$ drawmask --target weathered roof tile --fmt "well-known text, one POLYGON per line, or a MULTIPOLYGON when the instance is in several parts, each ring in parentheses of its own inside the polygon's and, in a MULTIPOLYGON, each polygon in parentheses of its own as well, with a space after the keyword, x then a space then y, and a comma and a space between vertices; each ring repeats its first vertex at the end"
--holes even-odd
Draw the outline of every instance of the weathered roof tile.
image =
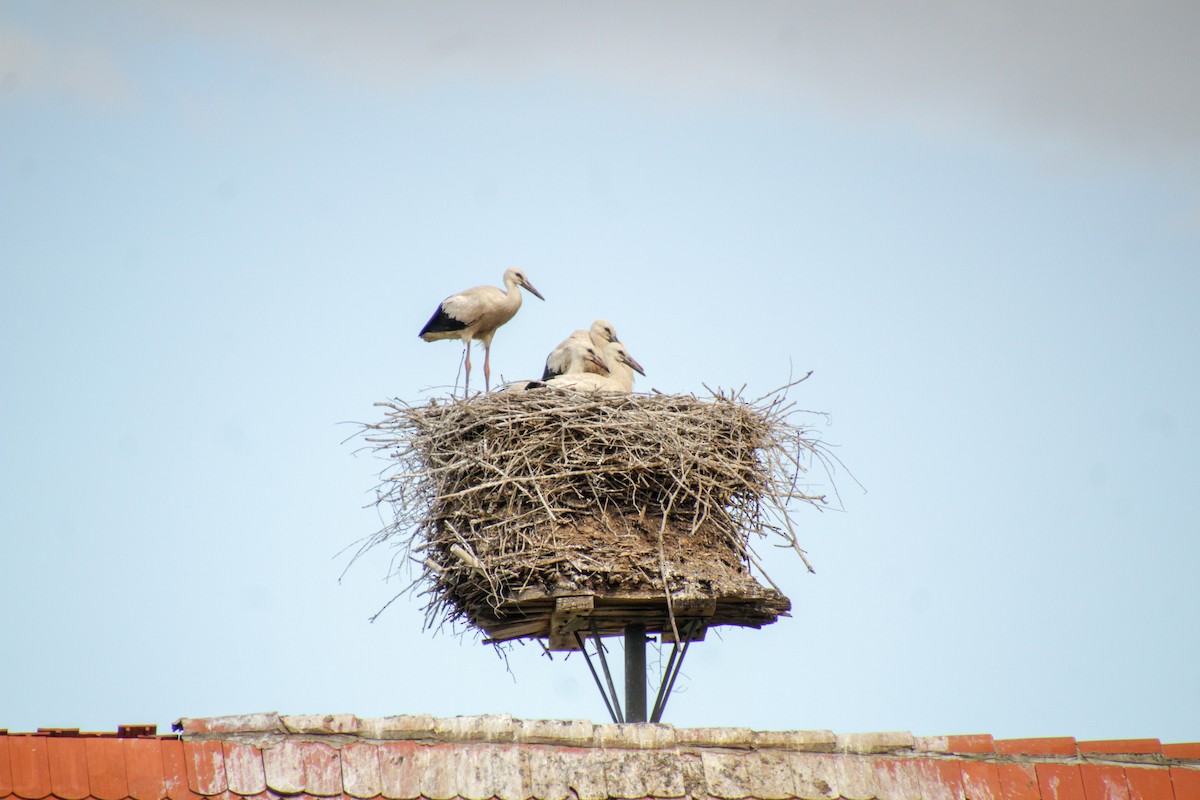
POLYGON ((188 787, 195 793, 208 796, 217 794, 227 789, 224 762, 223 748, 221 741, 193 741, 184 743, 184 763, 188 780, 188 787))
POLYGON ((466 716, 435 720, 433 729, 435 737, 442 740, 455 741, 512 742, 514 738, 515 724, 510 714, 498 715, 466 716))
POLYGON ((996 764, 982 761, 967 761, 961 763, 961 777, 964 789, 965 795, 972 800, 1002 800, 1003 796, 999 775, 996 764))
POLYGON ((797 787, 795 777, 790 760, 790 754, 786 752, 770 751, 759 751, 749 756, 752 761, 751 766, 756 778, 756 796, 764 800, 783 800, 797 796, 797 787))
POLYGON ((1134 767, 1130 766, 1125 768, 1125 775, 1130 793, 1130 800, 1174 800, 1174 792, 1169 769, 1152 767, 1134 767))
POLYGON ((755 732, 748 728, 680 728, 675 731, 676 743, 681 746, 712 747, 718 747, 736 749, 749 749, 754 746, 755 732))
POLYGON ((609 797, 630 800, 649 797, 664 798, 675 798, 684 796, 684 781, 674 752, 654 749, 644 750, 621 750, 610 752, 604 763, 604 775, 609 797))
POLYGON ((343 786, 340 755, 335 748, 322 742, 307 742, 301 742, 302 748, 304 791, 308 794, 320 797, 331 797, 342 794, 343 786))
POLYGON ((360 742, 355 742, 341 748, 340 753, 342 764, 343 785, 345 793, 353 797, 364 799, 378 796, 382 790, 379 760, 379 749, 376 745, 360 742))
POLYGON ((414 757, 418 745, 410 741, 389 741, 377 746, 382 796, 391 800, 412 800, 420 795, 420 777, 414 757))
POLYGON ((396 715, 385 717, 360 720, 360 734, 368 739, 385 740, 417 740, 434 738, 436 719, 431 715, 396 715))
POLYGON ((262 752, 265 780, 270 789, 281 794, 297 794, 303 791, 305 782, 304 771, 305 742, 299 740, 287 739, 274 746, 263 748, 262 752))
MULTIPOLYGON (((522 771, 530 777, 529 795, 540 800, 565 800, 572 796, 574 780, 579 772, 583 759, 582 754, 590 751, 579 748, 550 747, 525 748, 522 752, 522 771)), ((584 791, 578 794, 582 797, 596 793, 585 783, 584 791)))
POLYGON ((915 740, 912 734, 907 732, 879 732, 842 735, 836 736, 836 749, 843 752, 866 754, 871 754, 893 752, 900 750, 909 750, 913 748, 915 740))
POLYGON ((725 800, 739 800, 753 796, 753 779, 745 754, 706 750, 701 753, 707 795, 725 800))
POLYGON ((594 742, 597 747, 606 748, 653 749, 676 746, 676 731, 672 726, 663 724, 640 723, 642 724, 604 724, 594 726, 594 742))
POLYGON ((173 724, 174 729, 190 734, 223 733, 242 733, 285 732, 284 726, 278 713, 271 712, 195 719, 182 717, 173 724))
POLYGON ((433 800, 451 800, 459 795, 458 772, 464 768, 462 763, 469 754, 450 744, 437 744, 417 748, 413 760, 417 770, 421 796, 433 800))
POLYGON ((199 796, 192 791, 188 784, 185 749, 183 741, 175 740, 162 740, 160 752, 163 764, 163 781, 166 797, 172 800, 199 800, 199 796))
POLYGON ((590 721, 578 720, 514 720, 514 741, 519 743, 534 744, 551 744, 567 746, 590 746, 594 739, 594 726, 590 721))
POLYGON ((1033 764, 1000 763, 997 767, 1005 800, 1040 800, 1038 779, 1033 764))
POLYGON ((1042 800, 1087 800, 1084 790, 1079 768, 1076 764, 1056 763, 1036 763, 1035 768, 1042 800))
POLYGON ((829 754, 813 754, 807 759, 812 765, 814 779, 828 784, 836 789, 840 796, 849 800, 869 800, 879 795, 879 779, 872 760, 864 758, 851 758, 829 754))
POLYGON ((186 800, 636 800, 690 798, 720 800, 874 800, 1200 800, 1200 743, 1164 745, 1153 739, 1076 741, 1067 737, 994 741, 987 735, 914 738, 906 732, 836 736, 826 731, 757 732, 746 729, 676 728, 651 724, 597 725, 584 721, 523 721, 500 715, 437 720, 419 715, 360 720, 352 715, 254 716, 184 721, 184 742, 125 725, 117 736, 60 729, 32 734, 0 734, 0 800, 186 800), (237 729, 231 720, 244 720, 248 729, 237 729))
POLYGON ((922 797, 928 800, 964 800, 965 794, 960 764, 946 760, 920 759, 917 764, 922 788, 922 797))
POLYGON ((816 730, 818 731, 757 731, 753 733, 752 743, 755 748, 774 748, 804 752, 834 752, 837 748, 837 736, 831 731, 816 730))
POLYGON ((1088 800, 1130 800, 1129 787, 1124 768, 1116 765, 1095 764, 1080 770, 1081 777, 1085 795, 1088 800))
POLYGON ((325 715, 288 715, 279 717, 280 722, 286 731, 299 734, 354 734, 359 732, 360 726, 358 718, 351 714, 327 714, 325 715))
POLYGON ((261 749, 253 745, 226 741, 223 748, 228 790, 240 796, 256 795, 265 791, 266 785, 261 749))

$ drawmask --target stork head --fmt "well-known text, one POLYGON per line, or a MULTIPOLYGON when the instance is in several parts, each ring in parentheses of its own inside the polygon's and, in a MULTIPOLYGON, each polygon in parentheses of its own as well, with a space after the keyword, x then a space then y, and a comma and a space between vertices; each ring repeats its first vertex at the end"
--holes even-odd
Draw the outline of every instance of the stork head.
POLYGON ((619 362, 628 366, 642 375, 645 376, 644 370, 641 366, 629 353, 623 344, 615 343, 609 346, 607 354, 612 358, 619 362))
POLYGON ((542 294, 530 283, 522 270, 518 268, 509 268, 504 274, 504 282, 507 287, 518 286, 523 287, 539 299, 544 300, 542 294))
POLYGON ((605 320, 597 320, 592 323, 589 333, 592 340, 604 343, 619 342, 614 326, 609 322, 605 320))
POLYGON ((593 347, 587 347, 585 350, 585 360, 589 362, 602 370, 603 374, 610 374, 610 369, 608 365, 597 353, 593 347))

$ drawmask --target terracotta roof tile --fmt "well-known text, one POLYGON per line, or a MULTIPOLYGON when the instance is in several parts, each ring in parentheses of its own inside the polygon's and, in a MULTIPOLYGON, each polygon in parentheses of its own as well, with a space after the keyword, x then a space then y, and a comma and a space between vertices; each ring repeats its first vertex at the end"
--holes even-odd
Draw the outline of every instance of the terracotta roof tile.
POLYGON ((1073 764, 1057 763, 1037 763, 1035 767, 1042 800, 1086 800, 1079 767, 1073 764))
POLYGON ((1171 766, 1170 773, 1176 800, 1200 800, 1200 770, 1171 766))
POLYGON ((1128 781, 1127 781, 1124 767, 1112 765, 1095 764, 1080 770, 1085 795, 1088 800, 1130 800, 1128 781))
POLYGON ((237 795, 246 796, 260 794, 266 790, 266 785, 261 750, 253 745, 234 742, 223 742, 223 753, 228 791, 237 795))
POLYGON ((164 786, 165 796, 171 800, 200 800, 199 796, 192 791, 188 783, 185 749, 182 741, 166 739, 160 742, 160 752, 163 764, 164 786))
POLYGON ((123 744, 119 738, 90 738, 85 740, 88 769, 88 777, 92 796, 101 800, 119 800, 128 797, 129 793, 123 744))
POLYGON ((6 735, 0 735, 0 796, 7 796, 13 793, 12 771, 10 764, 10 752, 9 737, 6 735))
POLYGON ((522 721, 503 715, 442 720, 416 715, 361 720, 352 715, 255 715, 179 721, 184 740, 155 736, 147 726, 122 726, 118 734, 92 734, 64 728, 32 734, 0 734, 0 800, 180 800, 672 800, 676 798, 727 800, 836 800, 1200 800, 1200 744, 1161 745, 1153 739, 1076 741, 1067 737, 993 741, 989 735, 916 737, 904 732, 836 736, 828 731, 754 731, 747 729, 676 728, 666 725, 596 725, 583 721, 522 721))
POLYGON ((880 759, 875 762, 875 768, 880 797, 919 797, 922 791, 920 761, 916 759, 880 759))
POLYGON ((279 715, 275 713, 252 714, 196 719, 185 718, 176 722, 173 727, 185 733, 198 734, 210 733, 284 732, 285 728, 279 715))
POLYGON ((51 779, 49 765, 47 736, 24 736, 22 737, 9 737, 10 745, 10 765, 12 774, 13 792, 25 800, 38 800, 49 795, 51 791, 51 779))
POLYGON ((338 715, 330 714, 328 715, 295 715, 278 717, 285 729, 291 733, 310 734, 316 734, 357 733, 361 727, 358 719, 355 715, 343 714, 338 715))
POLYGON ((379 756, 379 749, 376 745, 360 742, 356 742, 343 747, 340 752, 341 757, 344 789, 346 794, 364 800, 378 796, 382 790, 382 783, 379 756))
POLYGON ((997 767, 1004 800, 1040 800, 1038 779, 1033 764, 1002 763, 997 767))
POLYGON ((1174 793, 1169 769, 1149 767, 1126 767, 1125 773, 1130 793, 1130 800, 1174 800, 1174 793))
POLYGON ((946 737, 947 741, 945 752, 950 753, 995 753, 995 745, 993 737, 987 734, 979 734, 977 735, 959 735, 946 737))
POLYGON ((1173 758, 1182 759, 1193 759, 1200 760, 1200 742, 1186 743, 1163 744, 1162 749, 1163 755, 1173 758))
POLYGON ((183 752, 188 787, 194 792, 201 795, 215 795, 227 789, 223 747, 220 741, 208 740, 185 742, 183 752))
POLYGON ((89 796, 88 762, 84 739, 79 738, 55 737, 47 740, 47 744, 51 790, 56 797, 66 800, 80 800, 89 796))
POLYGON ((342 793, 342 782, 341 761, 338 751, 330 745, 320 742, 302 742, 303 766, 303 790, 308 794, 323 797, 333 797, 342 793))
POLYGON ((996 752, 1000 754, 1025 755, 1066 755, 1073 756, 1077 754, 1077 747, 1075 739, 1071 737, 1048 737, 1044 738, 1031 738, 994 740, 996 752))
POLYGON ((384 742, 377 747, 380 771, 381 795, 389 800, 411 800, 420 794, 419 778, 414 759, 417 744, 407 741, 384 742))
POLYGON ((1159 739, 1127 739, 1123 740, 1104 740, 1082 741, 1077 743, 1078 753, 1083 754, 1156 754, 1162 752, 1162 746, 1159 739))
POLYGON ((997 765, 993 763, 981 761, 969 761, 961 763, 961 774, 965 795, 972 800, 1002 800, 1003 796, 997 765))
POLYGON ((964 800, 965 795, 960 764, 952 761, 927 759, 922 761, 919 771, 922 781, 923 797, 929 800, 964 800))
POLYGON ((144 739, 134 738, 121 740, 123 748, 129 794, 135 800, 162 800, 166 795, 165 775, 162 752, 164 741, 157 739, 144 739))

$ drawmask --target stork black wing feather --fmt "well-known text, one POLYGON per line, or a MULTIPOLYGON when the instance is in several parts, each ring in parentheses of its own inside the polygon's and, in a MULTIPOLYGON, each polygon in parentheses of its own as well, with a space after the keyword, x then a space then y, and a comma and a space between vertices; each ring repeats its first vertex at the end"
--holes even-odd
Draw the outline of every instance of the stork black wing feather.
POLYGON ((450 332, 462 330, 470 324, 454 318, 446 313, 441 305, 440 305, 419 333, 422 337, 430 333, 450 332))

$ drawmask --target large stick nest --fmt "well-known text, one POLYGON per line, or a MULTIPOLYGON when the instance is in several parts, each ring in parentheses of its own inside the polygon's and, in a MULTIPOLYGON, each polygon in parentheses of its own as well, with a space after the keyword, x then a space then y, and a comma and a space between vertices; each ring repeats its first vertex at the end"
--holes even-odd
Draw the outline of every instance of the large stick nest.
POLYGON ((752 538, 771 538, 803 557, 790 514, 799 505, 824 506, 826 497, 807 491, 806 474, 815 463, 829 468, 828 454, 811 430, 797 425, 786 387, 750 403, 736 393, 714 392, 710 398, 667 395, 601 395, 546 389, 497 393, 411 405, 399 400, 379 404, 386 416, 362 431, 369 448, 389 461, 381 473, 376 502, 392 520, 364 542, 355 558, 379 544, 398 545, 421 572, 411 586, 425 599, 426 626, 468 621, 498 639, 545 634, 537 624, 504 628, 503 621, 523 618, 512 602, 519 597, 581 594, 658 596, 670 610, 672 598, 774 596, 774 604, 747 617, 735 613, 709 623, 761 625, 791 607, 781 592, 765 590, 750 576, 752 565, 769 581, 752 547, 752 538))

